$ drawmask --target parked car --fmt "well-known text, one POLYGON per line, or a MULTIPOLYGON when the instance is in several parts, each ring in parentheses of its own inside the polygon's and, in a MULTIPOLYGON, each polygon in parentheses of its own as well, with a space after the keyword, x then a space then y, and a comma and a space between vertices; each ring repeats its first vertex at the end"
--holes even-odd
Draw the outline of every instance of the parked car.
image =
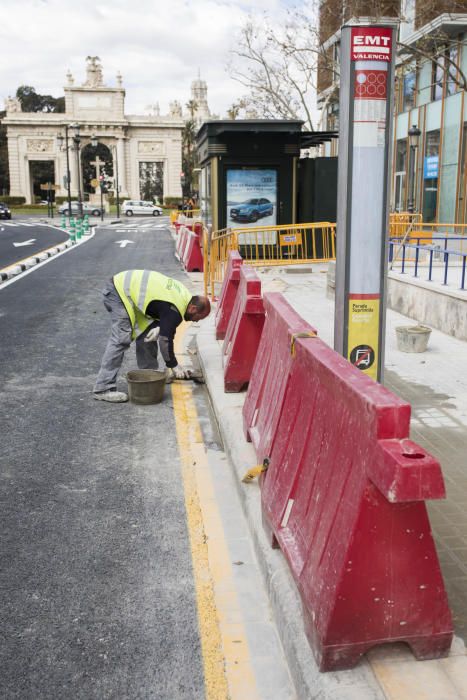
MULTIPOLYGON (((82 205, 83 210, 83 214, 90 214, 93 216, 100 216, 102 211, 100 206, 95 205, 88 202, 83 202, 82 205)), ((58 208, 59 214, 63 214, 69 216, 70 214, 68 202, 66 202, 58 208)), ((79 203, 76 201, 71 201, 71 215, 79 215, 79 203)))
POLYGON ((237 206, 232 208, 230 211, 230 218, 235 221, 243 221, 254 222, 263 217, 272 215, 273 211, 273 204, 268 198, 252 198, 237 206))
POLYGON ((11 212, 9 208, 6 204, 0 202, 0 218, 7 219, 11 219, 11 212))
POLYGON ((122 207, 122 211, 126 216, 141 215, 146 215, 159 216, 163 213, 163 209, 149 201, 135 200, 124 200, 122 207))

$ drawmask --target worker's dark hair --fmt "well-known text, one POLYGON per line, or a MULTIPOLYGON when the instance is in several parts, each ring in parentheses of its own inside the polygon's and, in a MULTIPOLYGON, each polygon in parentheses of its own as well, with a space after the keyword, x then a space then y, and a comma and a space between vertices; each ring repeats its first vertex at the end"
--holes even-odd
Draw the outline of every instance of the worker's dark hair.
POLYGON ((203 313, 206 311, 210 310, 210 303, 208 297, 196 295, 191 298, 190 304, 194 305, 199 313, 203 313))

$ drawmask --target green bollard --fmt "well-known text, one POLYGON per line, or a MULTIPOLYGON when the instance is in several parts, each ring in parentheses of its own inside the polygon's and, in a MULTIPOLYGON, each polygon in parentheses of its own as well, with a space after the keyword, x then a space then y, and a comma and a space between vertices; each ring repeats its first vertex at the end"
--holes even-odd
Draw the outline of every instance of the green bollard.
POLYGON ((62 229, 66 229, 67 228, 66 223, 66 218, 64 214, 63 214, 61 218, 61 227, 62 229))
POLYGON ((79 240, 82 238, 82 232, 83 234, 82 227, 82 221, 80 218, 77 223, 76 236, 78 241, 79 240))
POLYGON ((83 223, 83 234, 85 235, 89 233, 90 228, 89 223, 89 219, 88 215, 85 215, 83 223))
POLYGON ((69 234, 72 242, 76 242, 76 223, 74 218, 70 218, 70 223, 69 221, 70 227, 69 234))

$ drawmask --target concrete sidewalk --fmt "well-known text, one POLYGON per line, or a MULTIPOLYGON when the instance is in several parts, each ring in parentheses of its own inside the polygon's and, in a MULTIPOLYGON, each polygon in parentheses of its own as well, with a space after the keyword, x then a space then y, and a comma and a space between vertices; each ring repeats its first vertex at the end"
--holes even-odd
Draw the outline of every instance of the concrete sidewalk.
MULTIPOLYGON (((447 487, 447 501, 430 503, 430 516, 453 613, 456 635, 449 658, 435 661, 417 662, 404 644, 381 647, 370 652, 354 670, 322 674, 317 669, 303 629, 300 599, 281 552, 270 548, 261 524, 259 486, 255 483, 247 485, 241 483, 241 476, 257 462, 253 448, 243 437, 242 410, 245 394, 224 394, 221 354, 222 344, 215 340, 214 313, 202 325, 197 335, 198 353, 206 375, 207 384, 226 450, 229 454, 260 565, 265 578, 291 672, 300 698, 332 698, 336 700, 396 699, 403 700, 418 698, 433 700, 467 699, 467 657, 464 643, 467 633, 467 515, 463 506, 467 499, 467 377, 466 372, 467 344, 433 330, 428 351, 422 355, 410 355, 397 351, 394 328, 398 325, 414 324, 412 320, 388 310, 385 384, 413 405, 412 438, 440 459, 447 487)), ((313 268, 268 268, 260 271, 264 291, 280 291, 300 315, 315 326, 323 340, 332 346, 334 301, 326 295, 326 265, 313 265, 313 268)))

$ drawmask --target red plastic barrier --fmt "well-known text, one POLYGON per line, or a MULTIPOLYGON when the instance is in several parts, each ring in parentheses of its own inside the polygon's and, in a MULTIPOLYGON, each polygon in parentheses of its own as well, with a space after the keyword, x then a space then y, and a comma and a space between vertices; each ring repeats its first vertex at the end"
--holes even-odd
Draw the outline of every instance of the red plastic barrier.
POLYGON ((197 271, 202 273, 203 269, 203 258, 199 236, 196 231, 194 232, 190 232, 187 239, 182 260, 185 270, 189 272, 197 271))
POLYGON ((241 265, 240 270, 240 282, 233 310, 229 321, 223 346, 224 380, 224 386, 225 392, 239 392, 248 384, 259 344, 264 323, 264 307, 261 295, 261 281, 253 268, 241 265))
POLYGON ((226 272, 224 278, 220 294, 215 318, 216 334, 216 340, 224 339, 229 321, 233 308, 238 289, 240 277, 240 270, 243 260, 237 251, 231 251, 229 254, 226 272))
POLYGON ((302 598, 307 635, 321 671, 350 668, 373 646, 387 642, 406 642, 418 659, 437 658, 448 654, 452 639, 452 621, 424 500, 445 497, 444 485, 439 463, 423 449, 409 440, 410 406, 362 373, 317 338, 296 339, 296 350, 275 435, 271 443, 268 469, 262 481, 263 522, 274 544, 279 544, 288 561, 302 598))
POLYGON ((292 343, 297 335, 306 333, 316 335, 316 330, 301 317, 290 305, 281 293, 265 293, 264 300, 266 318, 243 409, 243 420, 245 437, 253 442, 257 457, 260 464, 269 454, 283 402, 289 374, 293 363, 293 356, 291 351, 292 343))
POLYGON ((182 226, 179 231, 179 235, 176 246, 176 254, 179 259, 182 262, 188 240, 190 233, 186 226, 182 226))
POLYGON ((182 225, 179 221, 175 221, 174 224, 175 229, 177 236, 179 233, 180 228, 182 225))

